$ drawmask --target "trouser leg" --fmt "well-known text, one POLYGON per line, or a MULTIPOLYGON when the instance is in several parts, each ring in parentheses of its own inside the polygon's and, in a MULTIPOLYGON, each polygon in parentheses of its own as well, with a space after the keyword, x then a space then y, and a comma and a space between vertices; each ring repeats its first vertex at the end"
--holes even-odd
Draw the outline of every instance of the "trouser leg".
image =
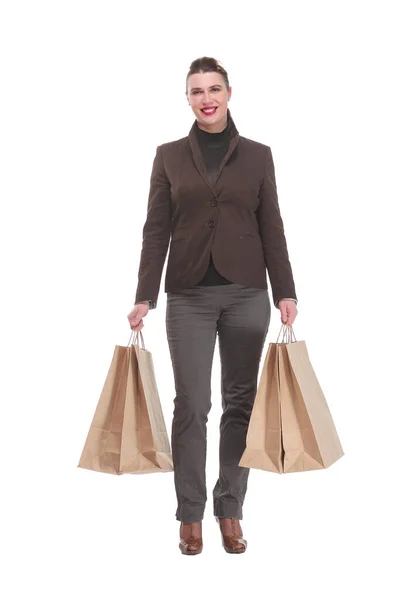
POLYGON ((222 295, 221 313, 218 322, 218 334, 221 363, 221 377, 222 413, 220 423, 219 468, 219 476, 213 491, 214 514, 222 518, 243 518, 242 508, 247 488, 249 468, 237 466, 245 449, 248 426, 257 388, 257 383, 261 357, 270 321, 271 309, 268 291, 236 285, 227 288, 222 295))
POLYGON ((193 287, 176 294, 167 293, 166 325, 167 335, 174 375, 176 395, 174 401, 174 407, 171 434, 171 447, 174 466, 174 481, 177 500, 176 519, 185 522, 202 521, 207 498, 206 485, 206 445, 207 439, 206 426, 211 405, 211 372, 216 339, 217 318, 215 298, 211 288, 193 287))

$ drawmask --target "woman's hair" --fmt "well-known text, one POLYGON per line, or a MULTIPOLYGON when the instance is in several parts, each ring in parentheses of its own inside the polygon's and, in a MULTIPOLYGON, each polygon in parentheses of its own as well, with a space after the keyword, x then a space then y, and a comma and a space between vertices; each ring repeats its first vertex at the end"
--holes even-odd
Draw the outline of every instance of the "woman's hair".
POLYGON ((215 72, 220 74, 223 78, 227 88, 229 87, 229 82, 228 75, 226 71, 222 66, 216 59, 211 57, 204 56, 195 60, 191 63, 189 71, 186 78, 186 90, 187 88, 189 76, 196 73, 215 72))

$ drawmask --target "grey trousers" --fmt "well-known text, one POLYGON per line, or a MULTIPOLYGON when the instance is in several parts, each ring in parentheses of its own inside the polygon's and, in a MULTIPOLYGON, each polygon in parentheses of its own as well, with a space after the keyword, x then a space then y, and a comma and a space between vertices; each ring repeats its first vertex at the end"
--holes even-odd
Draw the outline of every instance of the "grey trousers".
POLYGON ((175 382, 175 395, 171 437, 171 447, 174 466, 174 479, 177 502, 176 519, 185 522, 197 522, 203 519, 207 499, 206 482, 206 449, 208 412, 211 408, 211 376, 216 337, 218 333, 221 364, 221 383, 222 413, 220 421, 219 458, 219 476, 213 491, 213 515, 243 519, 242 509, 247 487, 249 468, 239 467, 238 463, 245 448, 247 430, 256 392, 261 357, 270 321, 271 309, 268 290, 248 287, 235 283, 226 285, 204 286, 194 286, 177 293, 167 293, 166 329, 175 382))

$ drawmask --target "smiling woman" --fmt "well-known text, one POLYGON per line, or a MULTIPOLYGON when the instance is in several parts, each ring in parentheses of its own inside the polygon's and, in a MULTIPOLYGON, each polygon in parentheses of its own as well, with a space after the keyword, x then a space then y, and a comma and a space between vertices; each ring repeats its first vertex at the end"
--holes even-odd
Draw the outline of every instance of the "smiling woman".
MULTIPOLYGON (((156 304, 166 253, 170 249, 165 279, 165 290, 167 294, 166 331, 175 381, 175 391, 171 444, 177 502, 176 519, 181 522, 179 548, 183 554, 199 554, 202 549, 202 523, 207 495, 205 476, 207 416, 211 406, 211 374, 215 344, 218 337, 221 362, 222 410, 220 426, 219 476, 213 490, 213 507, 222 535, 224 549, 228 552, 245 552, 246 544, 240 524, 250 468, 238 466, 246 445, 246 436, 256 392, 260 361, 271 317, 271 310, 266 273, 268 269, 275 305, 293 322, 296 315, 295 289, 278 202, 271 148, 264 144, 240 135, 228 107, 232 92, 226 70, 212 57, 203 57, 193 61, 186 77, 186 99, 196 118, 187 136, 158 146, 152 169, 146 222, 144 228, 136 301, 151 298, 156 304)), ((142 306, 132 318, 133 328, 140 322, 142 306)))

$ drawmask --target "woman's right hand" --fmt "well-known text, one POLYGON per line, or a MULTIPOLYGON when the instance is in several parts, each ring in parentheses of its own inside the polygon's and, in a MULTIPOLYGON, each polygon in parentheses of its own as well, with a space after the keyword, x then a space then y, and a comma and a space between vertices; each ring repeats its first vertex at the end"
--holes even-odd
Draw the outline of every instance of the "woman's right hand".
POLYGON ((144 303, 140 303, 136 304, 132 310, 128 315, 128 319, 130 326, 133 331, 140 331, 144 326, 143 318, 146 316, 149 311, 149 305, 147 301, 144 303))

